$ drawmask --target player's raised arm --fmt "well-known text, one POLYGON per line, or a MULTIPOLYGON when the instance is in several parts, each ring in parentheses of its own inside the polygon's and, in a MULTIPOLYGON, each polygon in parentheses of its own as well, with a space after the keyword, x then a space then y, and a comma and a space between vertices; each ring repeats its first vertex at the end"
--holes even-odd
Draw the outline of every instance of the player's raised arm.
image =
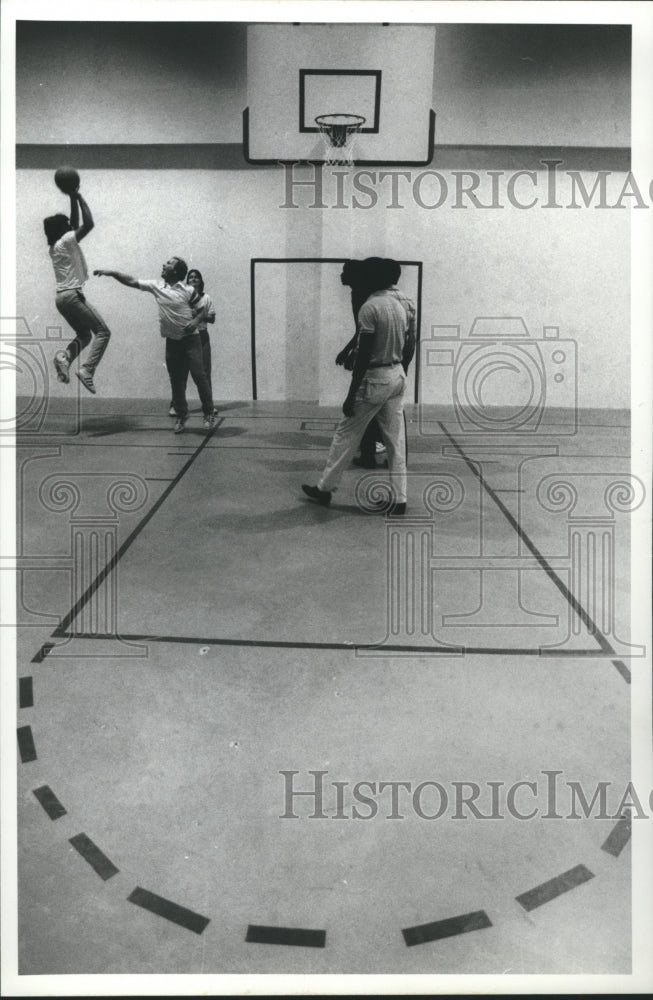
POLYGON ((70 224, 76 235, 79 228, 79 206, 77 198, 78 191, 76 190, 70 193, 70 224))
POLYGON ((82 240, 94 227, 94 221, 89 207, 79 190, 77 190, 70 195, 71 201, 71 225, 75 231, 75 235, 78 242, 82 240), (79 226, 78 205, 81 210, 82 222, 79 226))
POLYGON ((126 274, 117 271, 101 269, 97 269, 92 273, 96 276, 108 276, 129 287, 140 289, 138 279, 126 274))

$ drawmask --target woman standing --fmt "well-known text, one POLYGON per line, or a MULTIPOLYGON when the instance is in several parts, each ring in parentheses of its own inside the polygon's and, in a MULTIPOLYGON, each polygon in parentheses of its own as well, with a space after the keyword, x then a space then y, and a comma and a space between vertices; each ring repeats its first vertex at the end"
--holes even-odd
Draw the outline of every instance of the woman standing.
MULTIPOLYGON (((205 371, 212 389, 211 379, 212 365, 210 340, 206 324, 214 324, 216 316, 213 300, 204 289, 204 282, 201 272, 197 269, 192 268, 187 272, 186 283, 195 289, 198 298, 191 303, 195 318, 201 318, 198 327, 205 371)), ((175 410, 171 401, 169 409, 169 416, 175 416, 175 410)), ((218 409, 214 408, 214 416, 218 409)))

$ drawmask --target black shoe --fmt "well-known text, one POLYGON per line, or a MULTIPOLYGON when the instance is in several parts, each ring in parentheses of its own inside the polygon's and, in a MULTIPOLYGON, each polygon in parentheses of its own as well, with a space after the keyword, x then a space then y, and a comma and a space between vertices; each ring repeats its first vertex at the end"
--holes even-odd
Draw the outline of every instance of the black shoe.
POLYGON ((323 491, 314 486, 303 484, 302 487, 303 492, 311 499, 314 500, 321 505, 326 506, 330 503, 332 495, 330 491, 323 491))
POLYGON ((377 465, 375 459, 367 459, 362 457, 353 457, 352 462, 355 466, 367 469, 376 469, 377 465))

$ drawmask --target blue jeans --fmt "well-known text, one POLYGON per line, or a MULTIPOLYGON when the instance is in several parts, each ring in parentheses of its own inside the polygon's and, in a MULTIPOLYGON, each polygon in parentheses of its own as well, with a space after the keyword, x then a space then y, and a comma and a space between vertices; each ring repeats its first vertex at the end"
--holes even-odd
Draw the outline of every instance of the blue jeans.
POLYGON ((189 371, 198 391, 204 415, 211 415, 213 411, 211 384, 205 369, 200 335, 196 333, 185 336, 179 340, 166 338, 166 365, 170 378, 173 406, 178 417, 185 419, 188 415, 188 405, 186 397, 186 388, 189 371))
POLYGON ((89 304, 81 290, 77 288, 58 292, 55 300, 56 308, 77 334, 75 339, 68 344, 66 352, 71 364, 90 342, 93 333, 94 340, 84 365, 89 374, 93 375, 109 343, 110 332, 104 320, 94 307, 89 304))

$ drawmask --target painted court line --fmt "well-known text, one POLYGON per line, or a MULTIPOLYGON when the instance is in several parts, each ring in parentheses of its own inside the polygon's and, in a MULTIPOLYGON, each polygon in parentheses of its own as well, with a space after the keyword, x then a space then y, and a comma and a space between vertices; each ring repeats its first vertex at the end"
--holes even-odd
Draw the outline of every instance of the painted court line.
POLYGON ((406 944, 409 947, 442 939, 493 926, 491 921, 484 910, 480 910, 466 914, 404 929, 402 933, 406 944))
POLYGON ((322 431, 326 430, 334 432, 337 426, 337 421, 325 418, 315 418, 301 421, 300 426, 300 431, 312 431, 310 430, 322 431))
POLYGON ((612 660, 613 665, 629 685, 631 682, 631 671, 622 661, 618 660, 612 660))
POLYGON ((45 785, 33 790, 33 793, 51 820, 55 820, 67 814, 67 811, 58 799, 50 787, 45 785))
POLYGON ((66 631, 74 619, 86 605, 103 582, 113 571, 119 561, 165 501, 206 446, 223 420, 218 419, 213 429, 205 435, 202 441, 168 486, 128 537, 117 550, 115 554, 63 619, 60 624, 52 633, 52 637, 61 637, 66 631))
POLYGON ((19 678, 19 708, 24 708, 33 707, 34 703, 33 690, 33 680, 31 676, 19 678))
POLYGON ((580 864, 558 876, 516 897, 516 901, 527 911, 531 911, 593 878, 594 874, 582 864, 580 864))
POLYGON ((324 948, 326 943, 326 931, 297 928, 278 927, 259 925, 249 925, 246 936, 246 942, 253 943, 324 948))
POLYGON ((614 857, 618 857, 631 838, 631 815, 629 811, 622 815, 619 819, 607 838, 601 846, 602 850, 614 857))
POLYGON ((70 843, 105 882, 120 871, 101 850, 84 834, 81 833, 69 839, 70 843))
MULTIPOLYGON (((525 545, 536 559, 544 571, 564 597, 567 602, 583 623, 590 634, 595 638, 604 654, 615 657, 615 650, 583 607, 554 571, 515 518, 497 495, 496 491, 488 484, 472 460, 468 458, 464 451, 443 424, 439 421, 439 425, 457 452, 494 502, 525 545)), ((624 672, 620 668, 619 672, 624 676, 624 672)), ((628 677, 624 677, 629 683, 630 673, 628 677)))
POLYGON ((33 663, 41 663, 47 656, 51 650, 55 648, 56 644, 52 643, 46 643, 41 646, 39 650, 35 655, 30 662, 33 663))
POLYGON ((30 725, 18 727, 17 734, 19 751, 22 764, 23 763, 31 762, 37 760, 37 755, 32 732, 30 725))
POLYGON ((556 659, 603 659, 610 658, 610 654, 594 649, 587 650, 543 649, 539 647, 525 648, 427 646, 388 644, 357 644, 350 642, 323 642, 245 639, 240 638, 207 637, 133 633, 75 633, 67 632, 61 634, 60 638, 99 641, 114 641, 118 638, 126 643, 152 643, 265 648, 327 650, 340 650, 363 654, 402 653, 434 654, 461 657, 468 655, 535 656, 556 659))
POLYGON ((200 935, 211 920, 173 902, 137 886, 128 897, 129 901, 154 914, 162 917, 200 935))

